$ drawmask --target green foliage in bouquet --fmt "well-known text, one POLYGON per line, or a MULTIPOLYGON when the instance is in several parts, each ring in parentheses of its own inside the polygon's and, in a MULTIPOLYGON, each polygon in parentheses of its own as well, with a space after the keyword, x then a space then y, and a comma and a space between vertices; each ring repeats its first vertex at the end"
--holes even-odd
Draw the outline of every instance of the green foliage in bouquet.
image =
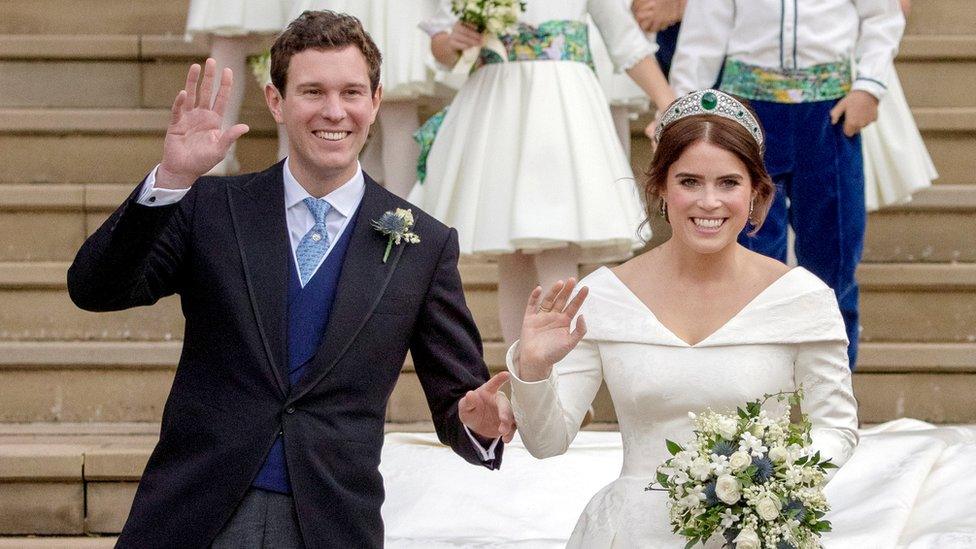
POLYGON ((790 421, 789 407, 799 407, 803 390, 766 395, 737 409, 735 414, 721 414, 708 410, 698 415, 689 412, 694 426, 692 439, 684 445, 667 439, 666 446, 671 456, 657 469, 656 480, 647 489, 667 492, 669 499, 669 517, 673 532, 686 538, 688 549, 718 534, 724 537, 726 546, 738 549, 808 549, 821 547, 820 534, 830 530, 830 522, 823 519, 829 508, 823 491, 828 469, 837 467, 812 449, 811 424, 804 414, 796 424, 790 421), (769 400, 779 401, 786 412, 773 418, 762 406, 769 400))

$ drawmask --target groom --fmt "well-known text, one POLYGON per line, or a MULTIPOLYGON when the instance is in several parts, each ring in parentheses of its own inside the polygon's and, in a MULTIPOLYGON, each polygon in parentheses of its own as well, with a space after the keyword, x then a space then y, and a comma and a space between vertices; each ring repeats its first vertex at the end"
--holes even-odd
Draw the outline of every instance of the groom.
POLYGON ((384 537, 380 509, 384 495, 379 466, 387 402, 409 349, 428 401, 439 438, 468 462, 494 469, 501 465, 502 437, 510 440, 514 427, 506 400, 496 392, 506 374, 488 380, 478 332, 465 303, 457 266, 457 233, 417 209, 399 228, 419 236, 394 242, 373 225, 387 213, 412 206, 386 191, 360 170, 357 158, 381 102, 380 53, 355 18, 328 12, 307 12, 289 25, 272 46, 272 84, 266 88, 266 100, 277 122, 286 126, 290 145, 288 158, 260 173, 229 177, 202 177, 248 128, 242 124, 221 131, 221 117, 233 77, 227 68, 218 78, 213 59, 189 69, 186 85, 175 100, 160 163, 82 247, 68 273, 69 294, 78 306, 96 312, 152 304, 169 294, 179 294, 186 323, 182 355, 162 419, 160 439, 148 462, 118 547, 382 547, 384 537), (211 99, 215 79, 220 78, 216 97, 211 99))

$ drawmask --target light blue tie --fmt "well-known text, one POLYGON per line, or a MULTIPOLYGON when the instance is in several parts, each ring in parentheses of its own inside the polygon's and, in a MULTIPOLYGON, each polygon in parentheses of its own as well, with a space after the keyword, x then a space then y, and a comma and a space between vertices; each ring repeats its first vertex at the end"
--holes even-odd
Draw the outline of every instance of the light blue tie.
POLYGON ((325 220, 327 214, 332 209, 331 204, 323 199, 316 199, 312 197, 307 197, 303 201, 313 215, 315 222, 313 226, 304 236, 298 245, 296 253, 301 283, 304 287, 314 273, 321 260, 329 249, 330 243, 326 229, 325 220))

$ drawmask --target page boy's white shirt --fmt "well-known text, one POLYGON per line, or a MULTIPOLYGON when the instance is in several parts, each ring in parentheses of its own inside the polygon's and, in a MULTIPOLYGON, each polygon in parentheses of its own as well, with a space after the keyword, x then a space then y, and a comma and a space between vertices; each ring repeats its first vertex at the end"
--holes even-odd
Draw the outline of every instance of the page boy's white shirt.
POLYGON ((867 91, 880 100, 885 93, 890 66, 897 52, 905 24, 898 0, 688 0, 670 73, 671 86, 679 97, 694 90, 713 87, 726 57, 752 65, 785 71, 806 68, 820 64, 856 60, 856 71, 853 89, 867 91))

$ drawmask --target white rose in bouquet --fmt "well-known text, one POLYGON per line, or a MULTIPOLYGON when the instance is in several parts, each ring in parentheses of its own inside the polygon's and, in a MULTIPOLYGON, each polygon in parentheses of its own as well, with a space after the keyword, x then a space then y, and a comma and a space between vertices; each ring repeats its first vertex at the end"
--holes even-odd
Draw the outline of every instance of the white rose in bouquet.
POLYGON ((716 426, 717 432, 725 439, 730 441, 735 440, 738 433, 738 423, 734 418, 728 417, 718 419, 716 426))
POLYGON ((741 484, 734 476, 726 474, 721 476, 717 479, 715 491, 718 498, 725 503, 729 505, 737 503, 741 498, 741 484))
POLYGON ((701 481, 707 480, 711 474, 712 468, 710 462, 702 458, 697 458, 692 461, 689 471, 690 476, 695 479, 701 481))
POLYGON ((752 528, 743 528, 733 541, 734 541, 736 549, 761 549, 761 543, 758 535, 752 528))
POLYGON ((781 505, 778 499, 768 496, 762 498, 756 506, 756 510, 760 518, 768 522, 776 520, 780 513, 781 505))
POLYGON ((778 463, 782 463, 788 460, 790 456, 788 450, 781 446, 776 446, 769 451, 768 456, 773 462, 778 463))
POLYGON ((751 464, 752 460, 751 456, 747 452, 741 451, 737 451, 730 456, 729 465, 733 472, 740 472, 746 469, 751 464))

